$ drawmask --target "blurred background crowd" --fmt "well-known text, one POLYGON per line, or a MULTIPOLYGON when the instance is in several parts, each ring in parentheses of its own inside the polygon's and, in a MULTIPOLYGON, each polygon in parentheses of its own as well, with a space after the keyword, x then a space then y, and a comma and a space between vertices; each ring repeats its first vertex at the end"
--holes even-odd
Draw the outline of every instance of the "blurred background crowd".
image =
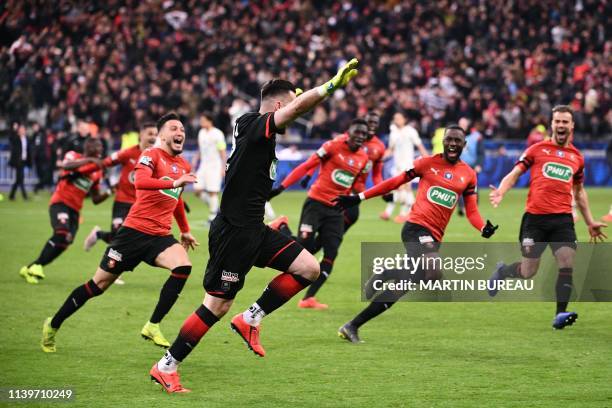
POLYGON ((146 119, 154 118, 171 109, 181 113, 187 126, 188 137, 195 138, 200 112, 213 111, 216 126, 231 136, 232 120, 257 106, 260 84, 279 75, 306 89, 318 85, 335 73, 344 58, 355 56, 361 61, 361 75, 345 92, 340 92, 296 125, 288 138, 327 139, 334 132, 344 131, 352 118, 374 108, 382 113, 381 133, 387 133, 393 113, 403 111, 425 140, 440 126, 466 116, 488 138, 526 138, 533 129, 546 129, 553 104, 569 104, 576 110, 576 137, 581 140, 601 139, 611 131, 610 87, 612 44, 609 34, 612 2, 601 0, 544 0, 336 1, 132 0, 82 1, 7 0, 0 7, 0 130, 11 130, 15 120, 27 123, 29 133, 51 144, 82 131, 97 134, 109 141, 135 129, 146 119))

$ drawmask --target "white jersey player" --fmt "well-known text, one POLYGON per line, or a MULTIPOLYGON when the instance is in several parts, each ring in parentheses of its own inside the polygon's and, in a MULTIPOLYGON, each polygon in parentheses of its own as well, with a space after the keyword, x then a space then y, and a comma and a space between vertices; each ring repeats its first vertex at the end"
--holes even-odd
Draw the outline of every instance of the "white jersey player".
POLYGON ((196 157, 199 161, 199 166, 196 174, 198 182, 194 184, 195 193, 209 206, 209 213, 208 222, 212 221, 216 217, 219 207, 219 199, 218 195, 221 189, 222 180, 225 174, 226 154, 226 143, 223 133, 217 128, 213 126, 212 117, 211 113, 203 113, 200 117, 200 124, 201 128, 198 134, 198 139, 199 153, 196 157))
MULTIPOLYGON (((396 112, 393 117, 392 123, 390 127, 390 135, 388 148, 384 156, 386 158, 392 155, 393 161, 393 176, 399 175, 403 172, 412 168, 415 157, 415 146, 423 157, 429 154, 423 145, 418 133, 415 128, 407 124, 407 121, 402 112, 396 112)), ((388 203, 385 210, 380 216, 384 220, 388 220, 391 216, 396 203, 401 203, 401 208, 400 213, 395 219, 395 221, 401 223, 405 222, 411 207, 414 203, 415 198, 411 188, 411 183, 406 183, 393 193, 393 201, 388 203)))

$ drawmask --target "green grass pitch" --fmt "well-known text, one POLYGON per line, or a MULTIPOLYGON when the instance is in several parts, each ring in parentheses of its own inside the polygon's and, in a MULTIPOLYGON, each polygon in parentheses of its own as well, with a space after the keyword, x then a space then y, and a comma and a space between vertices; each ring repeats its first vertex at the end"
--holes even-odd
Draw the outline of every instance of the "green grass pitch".
MULTIPOLYGON (((578 303, 571 308, 581 313, 577 324, 563 331, 553 331, 550 325, 554 309, 554 303, 401 303, 361 329, 364 344, 352 345, 336 337, 336 329, 366 305, 359 300, 359 250, 361 241, 399 241, 401 225, 377 219, 384 204, 379 198, 363 204, 359 222, 345 238, 332 275, 317 297, 331 306, 327 311, 298 310, 295 299, 263 321, 262 340, 268 355, 263 359, 256 358, 229 329, 229 316, 243 310, 256 299, 275 271, 253 269, 228 316, 215 326, 181 367, 183 384, 194 391, 187 395, 167 395, 149 381, 148 370, 162 355, 162 350, 142 340, 138 332, 151 314, 167 272, 144 265, 125 276, 126 286, 114 286, 105 295, 94 299, 64 324, 57 337, 58 353, 49 355, 39 349, 42 320, 53 314, 73 288, 92 277, 105 246, 100 242, 90 253, 83 252, 82 241, 94 224, 109 227, 111 200, 96 207, 88 201, 82 213, 84 219, 73 247, 45 269, 48 278, 36 286, 27 285, 18 275, 19 268, 36 257, 50 233, 46 195, 29 202, 0 202, 2 229, 0 251, 2 260, 0 318, 2 357, 0 387, 39 388, 73 387, 77 395, 70 407, 171 407, 316 406, 320 407, 479 406, 612 406, 612 304, 578 303)), ((173 341, 185 317, 203 300, 202 277, 207 256, 204 205, 189 193, 185 196, 193 211, 188 217, 201 246, 190 256, 195 267, 182 295, 161 326, 169 341, 173 341)), ((526 190, 511 191, 499 209, 492 209, 486 199, 487 191, 481 192, 481 213, 501 225, 493 241, 515 243, 524 206, 526 190)), ((289 191, 272 202, 278 214, 287 214, 295 229, 305 193, 289 191)), ((475 241, 481 239, 464 218, 454 216, 444 237, 448 241, 475 241)), ((612 189, 589 189, 591 206, 596 218, 606 213, 612 201, 612 189)), ((578 223, 579 241, 588 240, 584 223, 578 223)))

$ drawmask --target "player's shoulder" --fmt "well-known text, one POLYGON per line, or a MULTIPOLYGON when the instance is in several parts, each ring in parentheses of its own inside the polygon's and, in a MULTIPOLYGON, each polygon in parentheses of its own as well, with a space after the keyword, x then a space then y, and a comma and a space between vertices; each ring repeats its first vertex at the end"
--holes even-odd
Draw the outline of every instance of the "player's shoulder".
POLYGON ((146 149, 142 152, 138 161, 139 164, 141 164, 152 167, 155 161, 159 156, 160 149, 155 147, 151 147, 146 149))
MULTIPOLYGON (((239 130, 242 127, 247 126, 251 124, 257 120, 265 117, 269 114, 267 113, 262 114, 258 112, 247 112, 241 116, 236 120, 236 124, 239 126, 239 130)), ((268 113, 272 114, 274 113, 270 112, 268 113)))
POLYGON ((581 152, 573 143, 569 143, 567 147, 566 147, 570 152, 575 154, 581 158, 583 158, 583 156, 581 152))
POLYGON ((66 153, 64 156, 64 160, 76 160, 83 157, 83 155, 73 150, 71 150, 67 152, 66 153))
POLYGON ((370 141, 373 144, 383 149, 385 148, 385 145, 383 141, 376 135, 374 135, 370 141))
POLYGON ((461 170, 461 171, 470 176, 476 176, 476 173, 474 169, 468 164, 463 161, 459 161, 457 164, 461 170))

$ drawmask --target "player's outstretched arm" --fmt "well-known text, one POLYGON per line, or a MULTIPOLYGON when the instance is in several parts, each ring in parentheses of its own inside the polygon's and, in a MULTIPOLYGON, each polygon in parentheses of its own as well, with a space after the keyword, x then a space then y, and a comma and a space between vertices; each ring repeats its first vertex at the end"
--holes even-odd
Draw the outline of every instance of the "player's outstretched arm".
POLYGON ((274 122, 277 128, 283 128, 324 100, 328 96, 332 94, 338 89, 347 85, 353 77, 357 75, 358 60, 354 58, 339 69, 335 76, 324 84, 316 88, 306 91, 286 106, 274 112, 274 122))
POLYGON ((95 206, 96 205, 106 200, 111 194, 109 191, 102 192, 101 193, 99 188, 95 188, 91 190, 91 199, 95 206))
POLYGON ((341 195, 333 200, 332 201, 340 208, 344 209, 352 207, 358 204, 360 201, 369 199, 378 196, 383 195, 397 189, 397 188, 416 177, 416 173, 412 169, 397 176, 388 179, 357 195, 341 195))
POLYGON ((517 165, 504 177, 500 183, 499 187, 496 187, 490 184, 491 191, 489 195, 490 203, 496 209, 503 199, 504 195, 515 185, 517 181, 524 171, 521 167, 517 165))
POLYGON ((477 202, 477 198, 476 194, 464 195, 466 215, 471 225, 479 231, 481 232, 482 237, 486 238, 490 238, 495 232, 499 226, 497 225, 493 225, 488 219, 485 225, 485 223, 480 215, 477 202))
POLYGON ((603 242, 608 236, 601 230, 608 226, 604 223, 595 221, 590 210, 590 207, 587 193, 582 183, 577 184, 574 184, 573 188, 575 201, 578 208, 581 213, 588 228, 590 236, 590 242, 597 243, 598 241, 603 242))
POLYGON ((268 200, 270 200, 281 193, 287 188, 295 183, 303 177, 308 174, 311 169, 315 169, 320 163, 320 157, 316 154, 311 155, 307 160, 299 165, 290 172, 281 183, 279 186, 271 190, 268 200))

